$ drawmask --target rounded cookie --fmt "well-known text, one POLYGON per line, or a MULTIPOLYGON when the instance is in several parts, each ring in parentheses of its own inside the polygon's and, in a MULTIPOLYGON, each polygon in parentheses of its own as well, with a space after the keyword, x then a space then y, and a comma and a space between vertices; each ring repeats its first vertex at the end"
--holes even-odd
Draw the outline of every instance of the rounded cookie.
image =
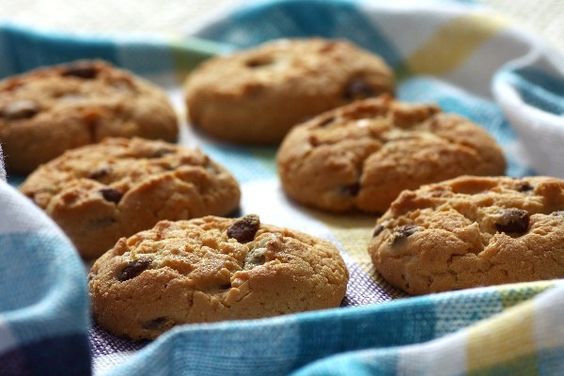
POLYGON ((499 175, 504 173, 505 161, 502 152, 494 140, 480 127, 457 115, 442 113, 437 106, 425 104, 407 104, 394 101, 387 95, 378 98, 363 100, 325 113, 293 129, 284 140, 277 154, 278 169, 283 188, 288 195, 299 203, 312 207, 334 212, 343 212, 357 210, 383 213, 402 190, 416 188, 424 184, 436 182, 466 174, 479 175, 499 175))
POLYGON ((28 173, 40 165, 60 155, 66 150, 87 144, 97 142, 106 137, 138 137, 176 141, 178 132, 177 119, 165 93, 154 85, 123 70, 114 67, 102 61, 77 61, 72 63, 39 69, 0 81, 0 141, 3 145, 8 169, 18 173, 28 173))
POLYGON ((165 142, 140 139, 109 138, 98 144, 89 145, 66 152, 61 156, 42 166, 29 176, 20 189, 57 222, 74 243, 83 257, 92 258, 99 256, 113 246, 119 238, 149 228, 162 219, 187 219, 211 214, 226 215, 238 208, 240 196, 239 184, 228 171, 211 160, 199 150, 193 150, 165 142))
POLYGON ((404 191, 392 204, 388 212, 378 220, 368 251, 377 271, 391 284, 411 294, 421 294, 488 285, 559 278, 564 277, 564 180, 546 177, 533 177, 518 179, 503 177, 474 177, 466 176, 436 184, 424 186, 415 191, 404 191))
POLYGON ((393 73, 381 58, 346 41, 317 39, 276 40, 255 48, 228 56, 215 58, 206 62, 188 77, 185 88, 190 121, 196 126, 215 137, 234 142, 263 144, 280 142, 291 127, 307 118, 357 99, 393 92, 394 80, 393 73))
POLYGON ((232 219, 209 216, 188 221, 161 221, 153 229, 141 232, 127 239, 123 238, 94 264, 89 275, 89 286, 95 320, 103 327, 114 334, 135 339, 154 338, 175 325, 187 323, 210 322, 223 320, 257 318, 339 306, 345 294, 348 278, 348 271, 337 249, 327 242, 293 230, 262 224, 257 215, 248 215, 239 219, 232 219))

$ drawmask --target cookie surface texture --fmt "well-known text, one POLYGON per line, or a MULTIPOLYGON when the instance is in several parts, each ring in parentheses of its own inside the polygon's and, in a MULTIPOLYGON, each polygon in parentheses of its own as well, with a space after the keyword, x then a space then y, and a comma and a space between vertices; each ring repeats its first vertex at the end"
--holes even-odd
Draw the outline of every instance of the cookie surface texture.
POLYGON ((337 249, 330 243, 299 232, 260 223, 258 216, 248 215, 238 219, 223 218, 211 216, 185 221, 161 221, 153 229, 135 234, 127 239, 123 238, 109 251, 96 261, 90 272, 89 285, 95 320, 103 327, 114 334, 135 339, 153 338, 177 324, 266 317, 302 311, 338 307, 345 294, 348 277, 348 271, 337 249))
POLYGON ((276 40, 256 48, 228 56, 211 59, 203 64, 189 76, 185 88, 190 121, 195 126, 214 137, 233 142, 261 144, 279 143, 292 126, 320 113, 358 99, 393 92, 394 78, 392 72, 382 59, 345 41, 317 39, 276 40))
POLYGON ((483 129, 460 116, 442 113, 437 106, 424 104, 409 104, 393 101, 388 95, 377 98, 363 100, 325 113, 293 129, 284 140, 277 154, 278 171, 284 191, 296 201, 307 206, 334 212, 358 211, 383 213, 403 189, 415 189, 424 184, 436 182, 463 175, 503 175, 505 168, 505 159, 494 139, 483 129))
POLYGON ((415 191, 404 191, 392 204, 389 211, 378 220, 369 248, 369 252, 376 269, 387 281, 411 294, 420 294, 498 284, 560 278, 564 277, 564 181, 556 178, 538 177, 515 179, 504 177, 461 177, 451 180, 422 187, 415 191))
POLYGON ((178 132, 177 117, 165 93, 154 85, 123 70, 114 67, 102 61, 77 61, 72 63, 44 68, 0 81, 0 141, 3 145, 8 169, 18 173, 28 173, 41 164, 53 159, 69 149, 97 142, 106 137, 139 137, 169 141, 176 141, 178 132))
POLYGON ((209 215, 227 215, 238 207, 240 196, 239 184, 230 173, 201 152, 165 142, 140 139, 109 138, 98 144, 85 146, 70 151, 42 166, 29 176, 20 189, 57 222, 74 243, 83 257, 90 258, 97 257, 112 247, 119 238, 150 228, 161 219, 179 220, 209 215))

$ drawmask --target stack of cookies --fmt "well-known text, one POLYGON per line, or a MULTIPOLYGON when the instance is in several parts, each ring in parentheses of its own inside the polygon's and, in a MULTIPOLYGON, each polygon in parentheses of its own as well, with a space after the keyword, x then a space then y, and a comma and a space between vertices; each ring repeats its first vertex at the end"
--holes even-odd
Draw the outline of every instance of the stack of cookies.
MULTIPOLYGON (((30 173, 20 189, 59 224, 85 259, 96 259, 88 277, 95 321, 112 333, 133 339, 153 338, 178 324, 262 317, 339 306, 345 295, 349 274, 337 247, 311 235, 262 223, 257 215, 229 218, 239 207, 241 188, 231 173, 199 150, 176 145, 179 122, 163 90, 138 77, 100 61, 82 61, 44 68, 0 82, 0 136, 9 172, 30 173)), ((394 73, 381 58, 346 41, 317 39, 278 40, 247 51, 207 60, 188 77, 184 88, 190 124, 203 135, 234 143, 267 145, 281 143, 276 157, 282 189, 295 203, 344 216, 362 212, 379 216, 368 251, 377 271, 388 282, 412 295, 504 283, 564 277, 564 181, 547 177, 515 179, 503 177, 506 165, 501 149, 486 131, 461 116, 443 113, 435 104, 405 104, 394 99, 394 73)))

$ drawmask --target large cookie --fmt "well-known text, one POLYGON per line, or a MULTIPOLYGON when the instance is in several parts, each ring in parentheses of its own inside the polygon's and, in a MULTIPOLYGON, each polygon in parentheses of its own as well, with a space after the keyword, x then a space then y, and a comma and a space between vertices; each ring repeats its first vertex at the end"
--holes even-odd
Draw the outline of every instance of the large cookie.
POLYGON ((201 152, 164 142, 139 139, 107 138, 101 144, 89 145, 66 152, 61 156, 38 168, 21 186, 21 191, 47 212, 62 228, 85 258, 97 257, 112 247, 119 238, 151 227, 161 219, 173 220, 194 218, 210 214, 227 215, 238 207, 240 196, 239 186, 232 175, 201 152))
POLYGON ((130 137, 137 136, 151 139, 176 140, 178 131, 176 115, 164 92, 149 82, 101 61, 79 61, 70 64, 54 66, 36 70, 22 75, 6 79, 0 82, 0 141, 3 146, 8 169, 14 172, 27 173, 69 149, 96 142, 109 136, 130 137))
POLYGON ((127 239, 123 238, 93 265, 89 278, 90 295, 92 299, 94 316, 98 324, 117 335, 136 339, 153 338, 177 324, 264 317, 339 306, 345 294, 348 277, 347 269, 337 249, 330 243, 296 231, 261 224, 257 215, 249 215, 238 220, 210 216, 188 221, 160 221, 153 229, 141 232, 127 239))
POLYGON ((415 191, 404 191, 392 204, 389 211, 378 220, 369 249, 376 270, 391 284, 411 294, 422 294, 450 290, 507 283, 559 278, 564 277, 564 181, 556 178, 536 177, 517 179, 502 177, 466 177, 425 186, 415 191))
POLYGON ((224 140, 245 143, 279 143, 292 126, 322 112, 350 102, 356 99, 370 97, 393 92, 394 79, 392 72, 382 59, 345 41, 316 39, 296 39, 271 42, 250 50, 209 60, 190 75, 185 87, 190 120, 193 124, 211 135, 224 140))
POLYGON ((279 173, 284 191, 296 201, 308 206, 334 212, 342 212, 355 210, 383 213, 402 190, 416 188, 424 184, 436 182, 466 174, 479 175, 502 175, 505 169, 505 162, 502 152, 493 139, 482 128, 459 116, 442 113, 437 106, 422 104, 407 104, 394 101, 387 95, 374 99, 366 99, 325 113, 293 129, 281 145, 277 157, 279 173))

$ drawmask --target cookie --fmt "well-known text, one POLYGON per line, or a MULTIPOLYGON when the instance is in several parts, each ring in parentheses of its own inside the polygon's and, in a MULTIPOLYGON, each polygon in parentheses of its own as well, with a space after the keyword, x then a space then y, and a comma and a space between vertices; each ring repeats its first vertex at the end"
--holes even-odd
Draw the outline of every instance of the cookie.
POLYGON ((140 139, 109 138, 100 143, 71 150, 42 166, 29 176, 20 189, 59 224, 85 258, 96 258, 113 246, 118 239, 152 227, 161 219, 175 220, 193 218, 211 214, 227 215, 239 206, 240 190, 237 182, 231 174, 198 150, 193 150, 160 141, 140 139))
POLYGON ((394 101, 388 95, 377 98, 367 99, 324 113, 294 128, 284 140, 277 154, 278 170, 284 191, 294 200, 307 206, 333 212, 361 211, 383 213, 402 190, 416 188, 424 184, 440 181, 466 174, 479 175, 502 175, 505 169, 505 162, 502 152, 493 139, 480 127, 457 115, 442 113, 437 106, 425 104, 408 104, 394 101))
POLYGON ((377 271, 391 284, 411 294, 420 294, 506 283, 551 279, 564 277, 564 180, 546 177, 533 177, 518 179, 503 177, 474 177, 466 176, 435 184, 424 186, 415 191, 404 191, 392 204, 388 212, 378 220, 368 250, 377 271))
POLYGON ((102 61, 78 61, 72 63, 44 68, 0 81, 0 142, 3 146, 8 170, 18 173, 29 173, 39 165, 60 155, 66 150, 97 142, 106 137, 138 137, 176 141, 178 132, 177 117, 164 92, 152 84, 123 70, 118 69, 102 61))
POLYGON ((370 97, 393 92, 394 80, 393 73, 381 58, 346 41, 317 39, 295 39, 274 41, 246 51, 223 57, 219 57, 206 61, 188 77, 185 87, 190 122, 203 131, 217 138, 238 143, 270 144, 280 142, 291 127, 305 119, 360 98, 370 97))
POLYGON ((116 335, 137 339, 152 339, 175 325, 225 320, 257 318, 339 306, 345 294, 348 277, 348 271, 337 249, 330 243, 293 230, 262 224, 257 215, 248 215, 238 220, 211 216, 187 221, 161 221, 152 229, 119 240, 115 246, 96 261, 89 274, 89 285, 95 319, 99 325, 116 335))

